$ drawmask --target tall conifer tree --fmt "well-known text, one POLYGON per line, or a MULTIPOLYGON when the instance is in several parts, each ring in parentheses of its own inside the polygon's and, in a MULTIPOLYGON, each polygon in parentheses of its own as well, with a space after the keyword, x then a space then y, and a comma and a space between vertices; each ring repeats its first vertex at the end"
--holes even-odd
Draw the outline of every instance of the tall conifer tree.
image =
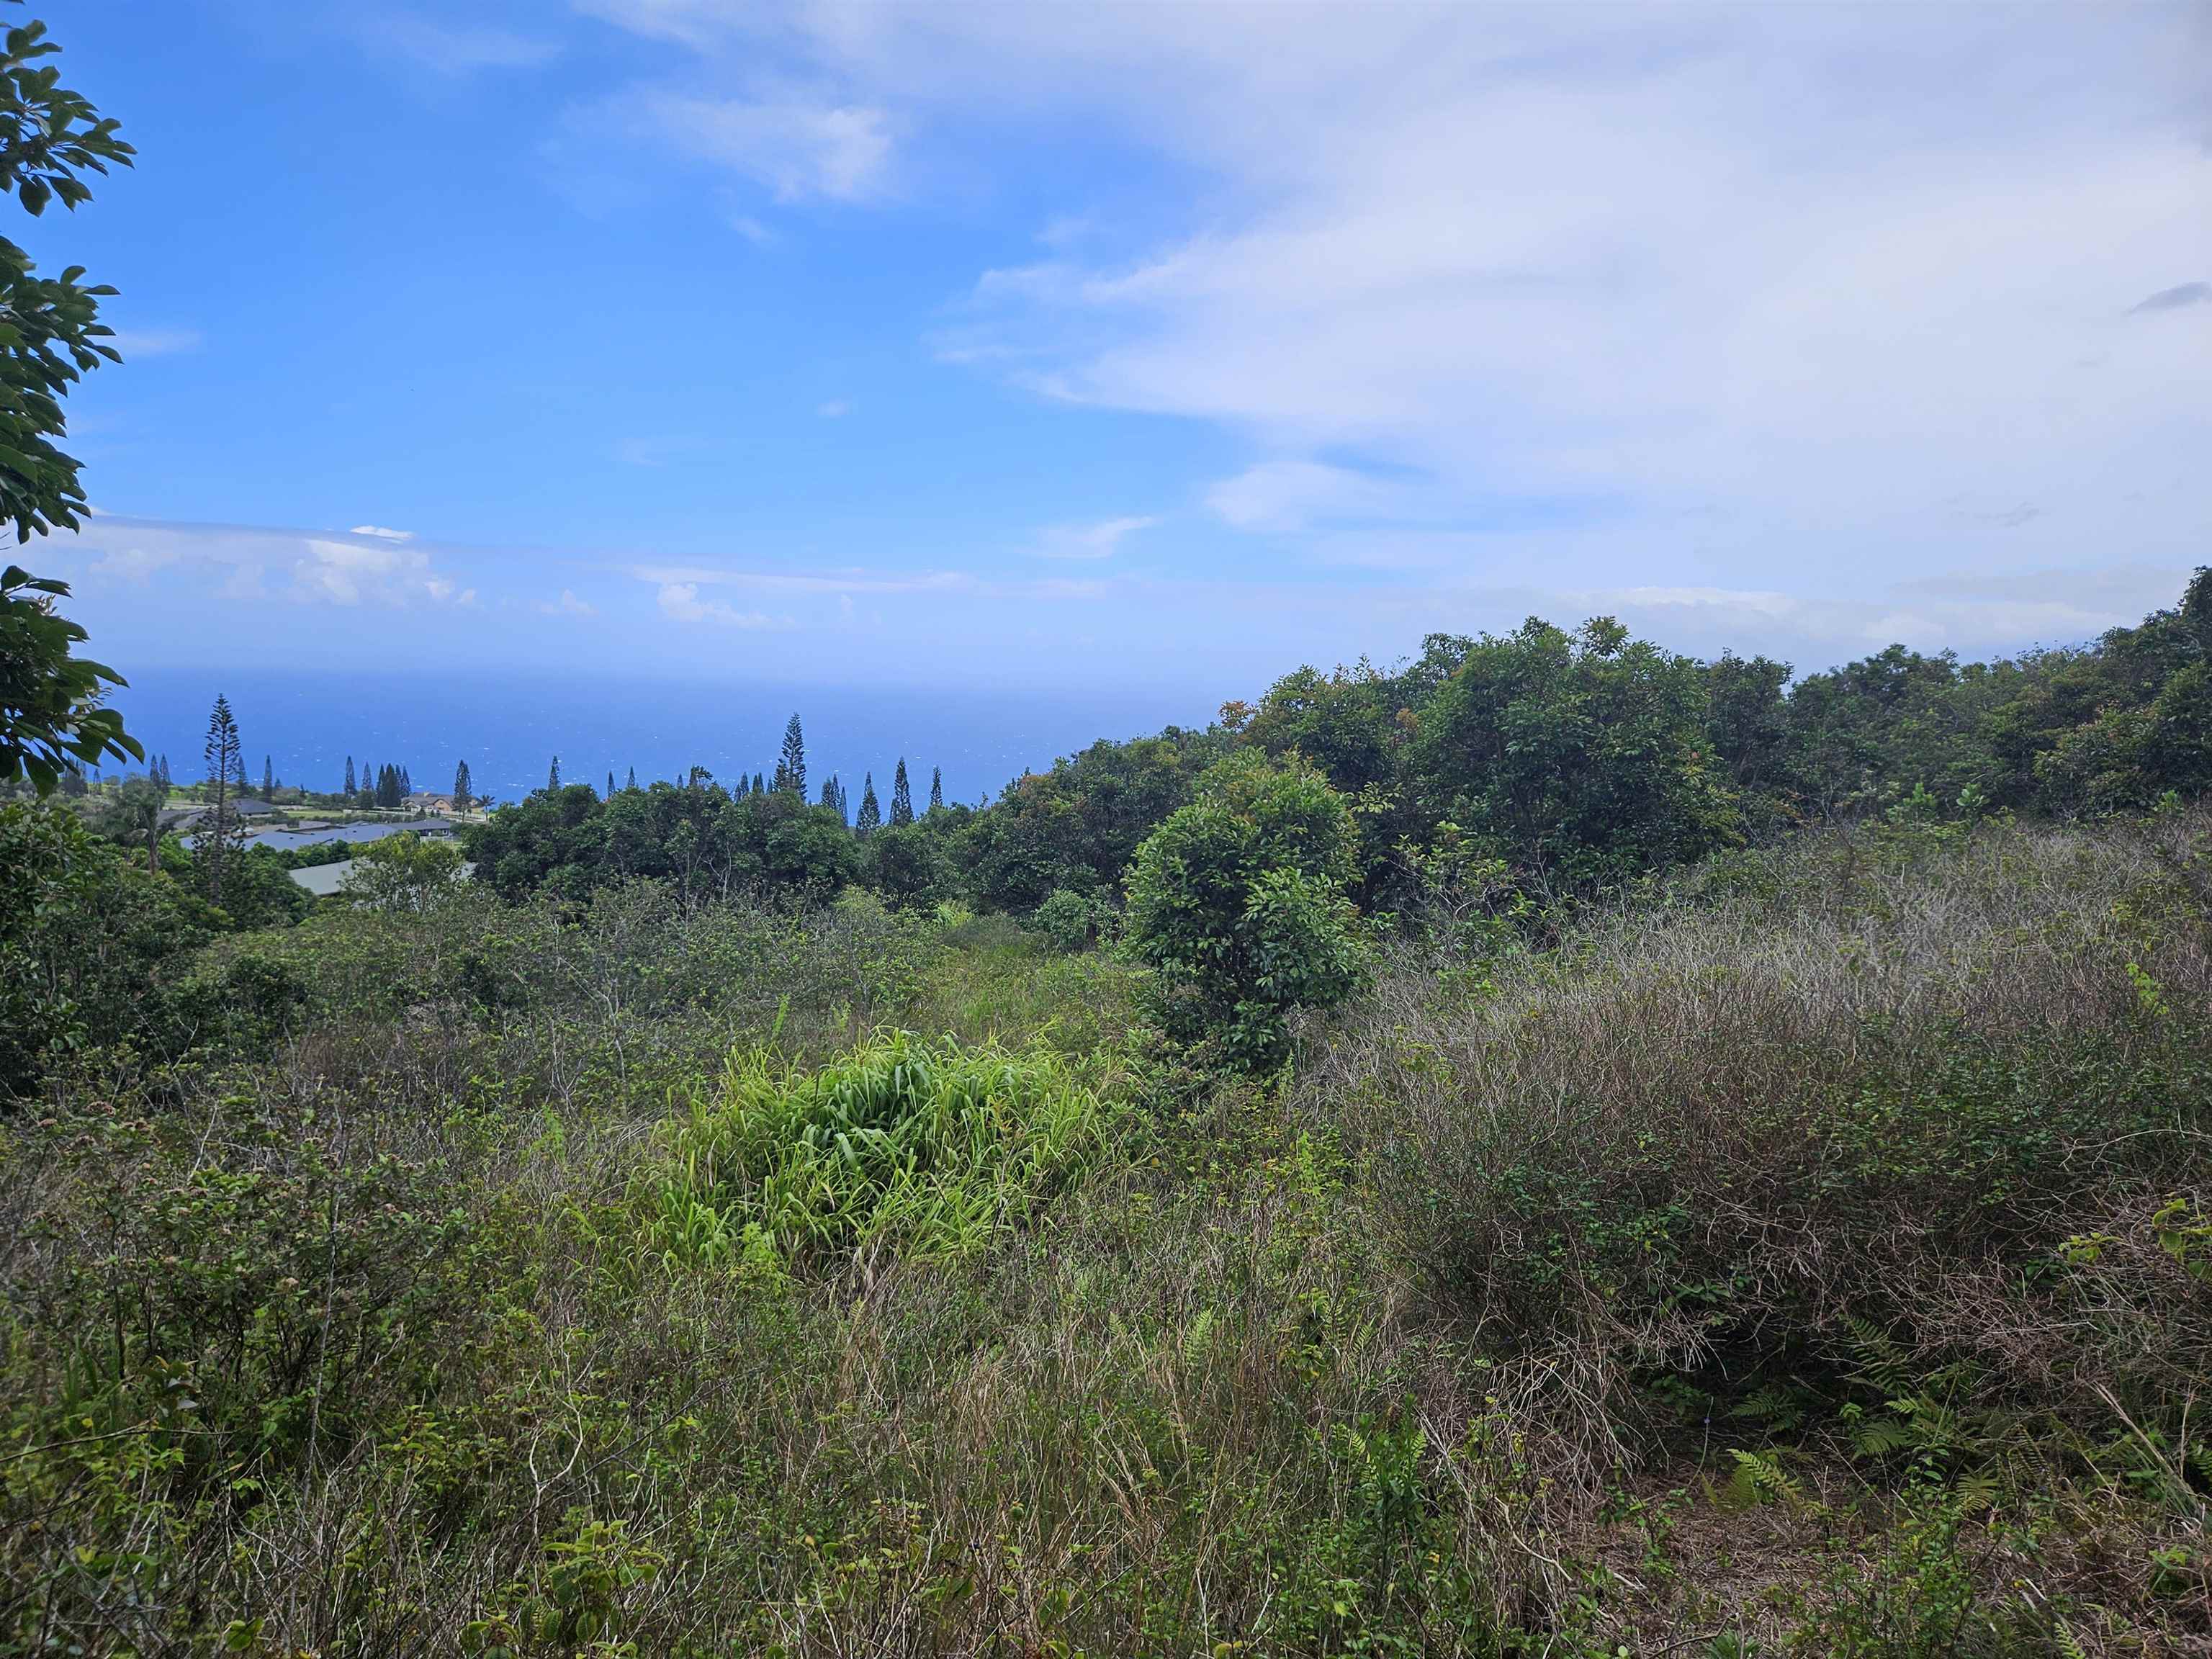
POLYGON ((456 813, 465 813, 470 808, 472 799, 471 789, 472 784, 469 766, 465 759, 461 759, 457 764, 453 789, 453 806, 456 813))
POLYGON ((896 763, 888 823, 892 827, 902 827, 912 823, 915 817, 906 764, 902 756, 896 763))
POLYGON ((855 830, 863 838, 872 834, 881 825, 880 805, 872 785, 872 775, 871 771, 864 775, 864 788, 855 820, 855 830))
POLYGON ((941 810, 944 805, 941 774, 941 767, 933 766, 928 806, 930 811, 933 813, 941 810))
POLYGON ((343 793, 349 798, 356 793, 357 787, 353 758, 349 754, 346 758, 343 787, 343 793))
POLYGON ((802 726, 799 714, 794 712, 787 723, 777 765, 777 788, 793 793, 804 800, 806 794, 806 769, 802 726))
POLYGON ((634 792, 638 788, 635 769, 634 765, 628 769, 625 787, 626 791, 634 792))
POLYGON ((549 792, 556 791, 561 787, 560 770, 558 756, 556 754, 552 757, 549 769, 549 775, 546 787, 549 792))
POLYGON ((262 783, 262 798, 265 799, 273 799, 276 786, 271 757, 264 753, 264 765, 262 783))
POLYGON ((209 795, 213 809, 195 839, 203 866, 209 902, 220 906, 227 865, 233 851, 242 849, 242 836, 235 808, 235 781, 243 768, 238 726, 225 696, 218 693, 211 710, 204 750, 209 795))

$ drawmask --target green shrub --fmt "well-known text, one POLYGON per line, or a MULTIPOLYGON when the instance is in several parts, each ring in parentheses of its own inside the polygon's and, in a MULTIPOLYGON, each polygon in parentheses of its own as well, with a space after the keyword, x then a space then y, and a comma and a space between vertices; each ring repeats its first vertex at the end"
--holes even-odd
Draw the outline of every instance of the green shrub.
POLYGON ((1357 869, 1357 836, 1345 801, 1315 769, 1295 756, 1279 766, 1248 750, 1220 763, 1201 777, 1196 801, 1174 813, 1139 849, 1129 876, 1127 936, 1133 956, 1154 971, 1151 1008, 1170 1037, 1186 1042, 1216 1042, 1231 1064, 1256 1070, 1280 1060, 1287 1045, 1286 1015, 1297 1007, 1325 1007, 1344 1000, 1360 981, 1367 952, 1357 915, 1344 891, 1357 869))
POLYGON ((35 1092, 49 1069, 87 1048, 130 1042, 147 1048, 173 1048, 177 1035, 169 991, 205 935, 213 915, 166 879, 148 875, 133 859, 93 838, 73 812, 44 805, 0 806, 0 1101, 35 1092))
POLYGON ((1086 949, 1100 938, 1111 915, 1110 908, 1099 896, 1064 888, 1054 890, 1036 910, 1031 923, 1058 951, 1072 954, 1086 949))
POLYGON ((653 1246, 672 1259, 709 1264, 741 1253, 749 1235, 765 1236, 794 1261, 890 1238, 921 1255, 960 1253, 1016 1224, 1103 1145, 1110 1114, 1079 1066, 1046 1049, 1018 1054, 994 1046, 928 1045, 902 1031, 878 1037, 813 1073, 781 1065, 761 1050, 732 1058, 718 1092, 696 1102, 689 1119, 676 1127, 653 1176, 653 1246))

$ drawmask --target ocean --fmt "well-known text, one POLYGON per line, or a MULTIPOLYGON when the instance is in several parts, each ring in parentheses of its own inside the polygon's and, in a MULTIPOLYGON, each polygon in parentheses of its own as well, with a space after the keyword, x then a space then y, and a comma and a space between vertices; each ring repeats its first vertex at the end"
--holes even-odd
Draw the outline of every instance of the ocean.
POLYGON ((732 783, 740 773, 772 775, 787 719, 796 711, 803 720, 811 793, 834 771, 857 800, 868 772, 887 808, 896 761, 905 757, 917 807, 926 803, 932 767, 942 767, 946 800, 972 803, 1099 738, 1125 738, 1209 721, 1217 707, 1202 694, 1134 690, 1089 694, 653 683, 578 675, 561 679, 428 673, 320 675, 256 670, 141 669, 112 702, 149 754, 166 753, 179 783, 199 778, 208 711, 217 691, 228 696, 240 726, 249 777, 258 787, 266 755, 282 782, 327 791, 342 784, 346 763, 404 765, 418 791, 449 789, 458 760, 468 760, 476 792, 510 801, 543 786, 556 754, 564 781, 605 787, 607 776, 680 779, 696 764, 732 783))

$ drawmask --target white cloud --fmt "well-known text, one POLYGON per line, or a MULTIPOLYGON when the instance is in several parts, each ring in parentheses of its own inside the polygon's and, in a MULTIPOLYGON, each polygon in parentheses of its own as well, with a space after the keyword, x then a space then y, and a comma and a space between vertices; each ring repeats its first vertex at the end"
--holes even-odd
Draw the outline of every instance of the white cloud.
POLYGON ((1211 487, 1206 496, 1207 507, 1232 528, 1255 532, 1291 532, 1306 529, 1316 520, 1367 516, 1384 510, 1391 494, 1389 488, 1373 477, 1343 468, 1310 461, 1285 460, 1262 463, 1211 487))
POLYGON ((357 536, 369 537, 396 543, 404 543, 413 539, 413 532, 366 524, 352 527, 348 533, 357 536))
POLYGON ((714 33, 713 8, 697 5, 695 0, 574 0, 577 10, 599 16, 640 34, 697 46, 704 46, 714 33))
POLYGON ((1052 526, 1042 531, 1030 551, 1036 556, 1060 559, 1103 559, 1114 556, 1127 536, 1154 526, 1158 521, 1155 517, 1124 516, 1089 524, 1052 526))
POLYGON ((624 465, 651 468, 665 466, 674 451, 685 446, 684 441, 653 437, 629 437, 619 441, 615 447, 615 457, 624 465))
POLYGON ((409 13, 385 15, 373 24, 362 24, 369 40, 445 76, 461 76, 481 70, 533 67, 550 60, 559 50, 556 42, 494 27, 447 23, 409 13))
MULTIPOLYGON (((700 0, 598 0, 602 16, 695 49, 697 86, 726 82, 752 112, 763 64, 808 90, 805 108, 867 111, 846 194, 878 185, 893 133, 966 131, 995 144, 1024 122, 1079 123, 1094 143, 1152 153, 1188 180, 1195 228, 1133 240, 1051 216, 1043 260, 978 276, 970 313, 939 353, 1059 399, 1217 422, 1253 441, 1263 459, 1207 496, 1233 527, 1334 538, 1358 520, 1377 538, 1488 525, 1502 496, 1557 501, 1568 526, 1513 552, 1584 561, 1583 580, 1751 592, 2055 557, 2092 543, 2161 567, 2185 557, 2212 517, 2211 309, 2199 297, 2212 262, 2212 130, 2194 74, 2204 44, 2187 8, 1589 6, 904 7, 700 0), (1611 513, 1613 533, 1591 536, 1568 507, 1611 513)), ((787 194, 832 189, 807 125, 746 112, 727 136, 730 162, 787 194)), ((1332 558, 1382 562, 1340 544, 1332 558)))
POLYGON ((173 548, 148 549, 133 545, 109 549, 91 567, 92 574, 143 586, 155 573, 175 562, 180 555, 173 548))
POLYGON ((763 99, 744 97, 708 98, 665 91, 647 94, 641 107, 661 136, 698 158, 716 163, 768 187, 780 201, 790 201, 817 195, 848 202, 868 198, 880 190, 891 149, 889 118, 880 108, 789 94, 763 99))
POLYGON ((830 399, 819 404, 816 411, 818 416, 824 419, 838 419, 851 412, 853 405, 845 399, 830 399))
POLYGON ((569 588, 565 587, 561 590, 556 600, 540 603, 538 609, 544 614, 582 617, 598 615, 598 607, 582 599, 569 588))
POLYGON ((662 615, 685 623, 708 623, 745 629, 787 629, 797 626, 790 617, 775 617, 758 611, 742 611, 722 601, 700 599, 697 582, 664 582, 658 590, 658 604, 662 615))
POLYGON ((830 572, 790 572, 743 570, 715 567, 646 565, 633 567, 630 574, 641 580, 665 586, 737 586, 799 593, 911 593, 973 588, 978 585, 975 577, 961 572, 878 573, 860 571, 830 572))
POLYGON ((1646 586, 1578 595, 1583 608, 1712 608, 1747 611, 1770 617, 1787 616, 1798 608, 1798 602, 1787 595, 1772 592, 1729 590, 1711 587, 1668 587, 1646 586))
POLYGON ((464 605, 474 603, 474 590, 463 591, 453 579, 434 570, 428 552, 383 541, 352 542, 312 537, 304 539, 304 554, 293 563, 292 596, 298 600, 352 606, 366 602, 387 606, 400 606, 420 601, 464 605))
POLYGON ((102 514, 88 519, 78 532, 58 532, 52 539, 56 550, 84 559, 87 580, 142 586, 166 583, 172 591, 208 586, 204 573, 222 571, 220 590, 226 598, 251 603, 278 596, 299 603, 343 606, 471 605, 477 592, 440 565, 429 549, 411 544, 407 533, 366 526, 349 532, 321 534, 258 526, 163 521, 102 514), (269 570, 289 571, 289 584, 273 594, 264 580, 269 570))

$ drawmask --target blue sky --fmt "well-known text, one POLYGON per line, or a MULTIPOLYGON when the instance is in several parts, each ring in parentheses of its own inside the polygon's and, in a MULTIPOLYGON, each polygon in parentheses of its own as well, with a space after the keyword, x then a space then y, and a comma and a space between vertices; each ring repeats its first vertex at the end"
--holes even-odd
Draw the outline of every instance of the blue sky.
POLYGON ((118 665, 256 663, 347 672, 465 660, 474 668, 822 684, 1252 690, 1296 663, 1406 654, 1424 635, 1608 611, 1683 649, 1765 649, 1816 667, 1899 639, 1978 653, 2083 637, 2170 599, 2212 545, 2212 37, 2190 7, 870 6, 640 0, 357 6, 305 0, 47 3, 70 80, 122 120, 142 159, 80 212, 17 228, 36 257, 113 282, 126 356, 73 400, 72 434, 100 518, 31 561, 76 583, 76 612, 118 665))

